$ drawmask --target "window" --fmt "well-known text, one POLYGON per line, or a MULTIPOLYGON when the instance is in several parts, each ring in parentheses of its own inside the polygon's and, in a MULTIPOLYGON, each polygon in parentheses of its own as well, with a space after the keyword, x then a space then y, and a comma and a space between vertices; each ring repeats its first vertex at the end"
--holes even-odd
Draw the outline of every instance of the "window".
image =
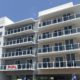
POLYGON ((46 66, 50 67, 50 63, 48 62, 50 62, 50 58, 43 58, 43 67, 48 67, 46 66))
POLYGON ((41 23, 39 23, 39 27, 41 27, 41 23))
POLYGON ((28 41, 32 41, 32 37, 28 37, 28 41))
POLYGON ((43 45, 43 52, 49 52, 49 45, 43 45))
POLYGON ((23 50, 23 55, 26 55, 27 54, 26 50, 23 50))
POLYGON ((59 48, 59 51, 63 50, 65 48, 61 45, 63 44, 61 43, 58 44, 59 48))
POLYGON ((75 60, 75 54, 69 54, 65 55, 67 56, 67 61, 70 61, 75 60))
POLYGON ((16 42, 16 40, 13 40, 13 44, 17 43, 16 42))
POLYGON ((29 25, 28 28, 31 29, 32 29, 32 25, 29 25))
POLYGON ((17 38, 17 43, 20 43, 20 39, 22 38, 17 38))
POLYGON ((0 28, 3 28, 3 26, 0 26, 0 28))
POLYGON ((55 30, 53 34, 55 38, 57 35, 57 30, 55 30))
POLYGON ((43 63, 48 62, 50 62, 50 58, 43 58, 43 63))
POLYGON ((80 13, 78 13, 77 12, 76 17, 80 17, 80 13))
POLYGON ((12 56, 15 56, 15 52, 12 52, 12 56))
POLYGON ((43 40, 45 38, 49 38, 49 32, 45 32, 47 33, 43 33, 43 40))
POLYGON ((18 61, 15 61, 15 64, 20 64, 22 62, 18 61))
POLYGON ((58 36, 61 36, 63 33, 62 34, 61 30, 58 30, 58 36))
POLYGON ((74 14, 69 14, 69 19, 71 19, 75 18, 74 14))
POLYGON ((62 21, 62 17, 60 18, 58 18, 58 22, 61 22, 62 21))
POLYGON ((17 51, 21 51, 23 49, 19 48, 17 49, 15 50, 17 51))
POLYGON ((54 18, 53 23, 57 23, 57 20, 55 19, 54 18))
POLYGON ((58 51, 58 43, 55 43, 54 50, 57 51, 58 51))
POLYGON ((46 25, 46 21, 44 21, 42 25, 45 26, 46 25))
POLYGON ((14 33, 18 32, 17 31, 17 29, 14 29, 14 33))
POLYGON ((10 34, 11 30, 12 29, 8 29, 8 34, 10 34))
POLYGON ((11 56, 11 52, 10 53, 9 51, 8 56, 11 56))
POLYGON ((11 35, 13 32, 13 30, 10 30, 11 35))
POLYGON ((66 14, 64 14, 63 17, 64 21, 68 20, 68 18, 66 14))
POLYGON ((51 24, 51 20, 47 20, 47 25, 51 24))
POLYGON ((64 46, 63 48, 62 43, 55 43, 54 50, 56 51, 60 51, 64 49, 64 46))
POLYGON ((11 39, 10 44, 13 44, 11 39))
POLYGON ((29 49, 28 47, 27 54, 32 54, 32 47, 30 47, 29 49))
POLYGON ((2 36, 2 32, 0 32, 0 36, 2 36))
POLYGON ((20 32, 21 30, 21 28, 18 28, 17 31, 20 32))
POLYGON ((41 39, 41 35, 38 35, 38 39, 41 39))
POLYGON ((25 43, 26 42, 28 41, 26 37, 23 38, 25 43))
POLYGON ((63 57, 56 57, 55 60, 55 66, 58 67, 63 67, 63 57), (60 63, 60 64, 59 65, 59 63, 60 63))
POLYGON ((24 31, 24 27, 21 27, 21 31, 24 31))
POLYGON ((64 14, 63 17, 64 21, 69 20, 67 19, 71 19, 69 18, 71 14, 69 13, 66 14, 64 14))
POLYGON ((32 59, 30 59, 26 61, 28 62, 26 63, 32 63, 32 59))
POLYGON ((72 33, 72 26, 68 26, 64 27, 65 34, 68 34, 72 33))
POLYGON ((25 26, 25 30, 29 29, 28 28, 28 26, 25 26))
POLYGON ((68 50, 74 48, 73 43, 73 39, 69 39, 71 40, 65 40, 66 50, 68 50))
POLYGON ((75 61, 75 54, 68 54, 66 55, 67 61, 68 66, 73 66, 73 61, 75 61))

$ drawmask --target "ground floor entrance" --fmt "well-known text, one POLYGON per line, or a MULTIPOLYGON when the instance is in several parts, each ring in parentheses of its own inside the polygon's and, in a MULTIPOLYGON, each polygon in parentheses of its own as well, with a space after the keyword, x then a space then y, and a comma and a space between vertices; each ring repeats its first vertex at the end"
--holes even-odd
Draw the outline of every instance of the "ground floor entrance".
POLYGON ((27 75, 29 76, 25 75, 20 75, 16 76, 11 76, 11 80, 32 80, 32 76, 30 75, 31 76, 27 75))
MULTIPOLYGON (((60 75, 36 75, 34 80, 72 80, 72 74, 64 74, 66 75, 62 74, 60 75)), ((33 80, 33 76, 31 75, 20 75, 16 76, 18 75, 14 76, 15 75, 11 76, 7 76, 9 77, 9 80, 33 80)), ((78 80, 80 80, 80 76, 78 75, 76 75, 77 79, 78 80)))
MULTIPOLYGON (((62 74, 60 75, 39 75, 37 76, 37 80, 72 80, 72 74, 64 74, 66 75, 62 74)), ((76 74, 77 80, 80 80, 79 76, 77 75, 76 74)))

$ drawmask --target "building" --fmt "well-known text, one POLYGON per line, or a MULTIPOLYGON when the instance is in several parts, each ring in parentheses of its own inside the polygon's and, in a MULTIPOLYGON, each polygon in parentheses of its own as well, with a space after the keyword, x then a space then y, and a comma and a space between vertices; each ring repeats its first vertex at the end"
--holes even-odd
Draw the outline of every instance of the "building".
POLYGON ((0 19, 0 45, 1 52, 0 59, 0 80, 16 80, 20 79, 21 80, 25 78, 27 79, 25 80, 36 80, 34 79, 41 80, 71 80, 72 74, 76 74, 77 78, 80 79, 80 53, 79 55, 80 49, 80 26, 80 4, 75 5, 74 6, 72 2, 62 5, 49 9, 42 11, 39 12, 38 17, 36 20, 32 18, 24 20, 17 22, 13 22, 7 18, 6 17, 0 19), (6 22, 5 18, 8 20, 6 22))

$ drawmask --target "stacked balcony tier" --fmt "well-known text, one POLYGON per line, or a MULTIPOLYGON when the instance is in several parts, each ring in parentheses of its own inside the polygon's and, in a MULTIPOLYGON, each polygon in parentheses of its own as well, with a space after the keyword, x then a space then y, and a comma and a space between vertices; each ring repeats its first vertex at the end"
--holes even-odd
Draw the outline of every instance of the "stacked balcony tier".
POLYGON ((58 23, 70 20, 80 18, 80 13, 76 13, 78 14, 69 14, 68 16, 58 17, 54 19, 50 19, 42 22, 40 22, 39 27, 39 31, 41 28, 45 28, 50 26, 51 25, 58 24, 58 23))
POLYGON ((0 71, 11 71, 24 70, 34 70, 34 64, 26 63, 22 64, 18 64, 8 65, 1 65, 0 67, 0 71))
POLYGON ((80 68, 80 60, 76 60, 74 61, 62 61, 56 62, 58 61, 48 62, 40 62, 37 64, 37 68, 40 69, 59 69, 63 68, 61 69, 68 68, 80 68))
POLYGON ((12 38, 8 38, 4 44, 3 48, 4 47, 11 47, 12 46, 13 47, 23 45, 30 45, 35 44, 33 35, 29 35, 31 36, 25 36, 14 38, 16 37, 12 38))
POLYGON ((6 29, 5 37, 11 36, 14 35, 12 36, 20 35, 26 33, 30 34, 28 33, 34 33, 33 26, 33 24, 31 24, 29 25, 23 26, 15 28, 10 28, 6 29))
POLYGON ((62 45, 58 46, 54 46, 43 48, 38 48, 38 54, 40 54, 40 53, 42 54, 49 53, 47 54, 52 53, 59 53, 59 52, 63 53, 68 52, 68 54, 71 50, 71 52, 78 51, 80 50, 80 43, 74 43, 72 44, 62 45))
POLYGON ((64 37, 75 36, 80 34, 80 28, 73 28, 71 29, 65 30, 61 30, 53 32, 48 32, 44 34, 42 34, 38 36, 38 40, 39 42, 43 42, 49 40, 53 39, 51 40, 55 39, 54 40, 57 38, 61 39, 60 38, 62 39, 64 37))
POLYGON ((31 57, 35 57, 36 49, 31 49, 33 48, 29 49, 31 48, 27 48, 25 49, 21 49, 17 51, 15 50, 14 52, 14 50, 6 52, 8 51, 5 52, 7 53, 2 54, 2 59, 7 59, 11 58, 9 59, 18 58, 31 57))

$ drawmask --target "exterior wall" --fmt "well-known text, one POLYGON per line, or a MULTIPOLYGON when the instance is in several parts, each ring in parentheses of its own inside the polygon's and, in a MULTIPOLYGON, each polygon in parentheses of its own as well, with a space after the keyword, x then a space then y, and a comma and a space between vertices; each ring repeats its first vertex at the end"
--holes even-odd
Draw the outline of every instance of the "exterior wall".
MULTIPOLYGON (((57 67, 57 68, 37 69, 37 65, 39 62, 43 62, 43 58, 50 58, 50 62, 56 61, 55 60, 55 58, 58 57, 63 57, 63 61, 66 61, 67 60, 66 55, 69 54, 75 54, 75 60, 80 60, 80 51, 79 49, 70 51, 65 52, 67 51, 60 52, 60 54, 57 50, 57 53, 54 51, 50 53, 51 52, 44 53, 44 52, 40 54, 39 52, 38 54, 38 48, 42 48, 44 44, 45 45, 49 44, 50 48, 51 46, 55 46, 55 43, 59 43, 60 41, 64 46, 65 44, 65 40, 73 39, 73 43, 80 43, 80 39, 79 36, 80 38, 79 34, 78 36, 72 36, 66 37, 66 36, 62 38, 55 37, 59 39, 53 39, 55 38, 49 40, 45 39, 45 41, 39 42, 38 40, 38 36, 46 32, 54 32, 56 30, 64 30, 65 25, 66 26, 70 26, 71 24, 72 28, 78 28, 80 25, 80 19, 66 21, 60 24, 56 24, 51 26, 52 25, 45 26, 50 28, 45 28, 45 27, 41 30, 40 31, 39 24, 40 23, 44 21, 53 19, 61 17, 65 14, 67 13, 71 13, 71 14, 79 12, 80 6, 80 5, 75 6, 74 7, 72 3, 69 3, 64 5, 54 8, 53 8, 49 10, 43 11, 39 13, 39 18, 36 20, 28 20, 30 21, 24 20, 22 21, 17 23, 13 23, 12 21, 5 17, 4 18, 5 20, 2 19, 2 23, 0 20, 0 22, 2 26, 4 27, 0 29, 0 32, 2 32, 2 35, 0 37, 0 64, 3 65, 14 65, 16 61, 20 61, 20 64, 24 64, 28 62, 26 61, 31 59, 34 64, 35 62, 34 68, 36 69, 34 70, 29 69, 31 70, 24 69, 11 71, 10 70, 8 71, 4 71, 0 72, 1 73, 0 78, 0 80, 15 80, 17 76, 22 76, 29 75, 27 76, 31 75, 31 76, 36 74, 37 75, 48 75, 57 74, 55 75, 62 74, 70 74, 70 75, 74 73, 79 74, 80 74, 80 72, 79 68, 74 67, 76 66, 70 67, 57 67), (3 58, 2 55, 4 53, 8 53, 6 52, 13 51, 11 52, 17 51, 15 50, 21 48, 25 49, 30 47, 34 47, 32 48, 36 50, 34 50, 36 55, 33 58, 31 55, 27 57, 25 54, 26 57, 22 57, 18 56, 18 58, 15 57, 14 59, 9 56, 8 57, 10 58, 3 58), (4 43, 10 40, 13 40, 19 38, 17 37, 30 36, 28 35, 33 35, 34 37, 34 43, 28 44, 24 43, 24 45, 22 42, 23 45, 20 44, 22 43, 16 44, 16 46, 12 46, 15 44, 11 44, 9 47, 4 45, 4 43), (25 30, 25 33, 17 32, 10 34, 7 35, 5 34, 8 29, 14 29, 22 27, 29 25, 29 24, 33 24, 34 25, 32 31, 28 33, 27 31, 29 30, 25 30), (2 24, 4 23, 4 25, 3 25, 2 24)), ((28 52, 27 53, 28 55, 28 52)))

